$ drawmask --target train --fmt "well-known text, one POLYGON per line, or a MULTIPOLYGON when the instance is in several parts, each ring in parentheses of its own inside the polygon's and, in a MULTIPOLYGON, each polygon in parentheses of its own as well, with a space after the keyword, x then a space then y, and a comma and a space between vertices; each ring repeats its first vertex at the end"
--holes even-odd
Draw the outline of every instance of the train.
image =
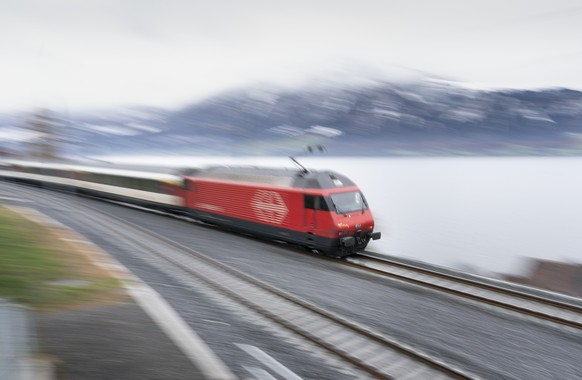
POLYGON ((210 166, 202 168, 159 170, 139 168, 123 168, 97 165, 93 166, 63 163, 50 163, 15 161, 6 161, 0 167, 0 178, 7 180, 94 196, 190 216, 195 219, 230 230, 249 234, 261 238, 285 242, 334 257, 345 257, 365 249, 369 242, 381 238, 381 233, 374 231, 374 220, 367 201, 357 185, 348 178, 336 172, 308 170, 302 166, 297 169, 288 169, 249 167, 210 166))

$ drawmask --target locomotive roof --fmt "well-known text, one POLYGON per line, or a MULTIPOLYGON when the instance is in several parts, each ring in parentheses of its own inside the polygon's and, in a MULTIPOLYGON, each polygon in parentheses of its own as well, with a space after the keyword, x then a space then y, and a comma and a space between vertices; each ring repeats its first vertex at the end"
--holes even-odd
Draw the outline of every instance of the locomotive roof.
POLYGON ((232 181, 264 184, 296 188, 303 188, 324 189, 337 188, 356 185, 350 179, 338 173, 331 171, 319 171, 311 170, 306 172, 295 169, 285 169, 250 167, 221 167, 217 166, 203 169, 194 169, 184 171, 184 175, 193 177, 232 181))

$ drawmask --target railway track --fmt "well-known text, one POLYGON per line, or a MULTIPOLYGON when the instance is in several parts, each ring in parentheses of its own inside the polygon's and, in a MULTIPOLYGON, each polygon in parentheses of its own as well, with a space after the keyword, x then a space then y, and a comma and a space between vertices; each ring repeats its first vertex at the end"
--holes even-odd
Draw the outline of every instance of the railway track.
MULTIPOLYGON (((496 307, 557 325, 582 330, 582 300, 556 294, 469 275, 429 265, 420 264, 397 258, 391 258, 387 256, 369 253, 359 253, 338 262, 405 282, 496 307)), ((176 217, 177 216, 159 211, 154 212, 176 217)), ((177 218, 191 220, 182 216, 177 218)))
POLYGON ((422 266, 394 258, 380 257, 376 255, 363 253, 347 258, 345 264, 409 283, 436 290, 482 303, 498 307, 559 325, 582 330, 582 301, 577 299, 547 292, 538 291, 503 283, 458 273, 429 266, 422 266))
MULTIPOLYGON (((386 256, 368 253, 360 253, 340 261, 340 262, 384 276, 420 286, 500 308, 558 325, 582 330, 582 301, 574 298, 553 293, 535 290, 510 284, 460 273, 428 265, 423 265, 397 258, 390 258, 386 256)), ((154 212, 176 217, 177 216, 159 211, 154 212)), ((181 216, 180 219, 191 219, 181 216)))
MULTIPOLYGON (((321 347, 374 378, 383 379, 473 379, 477 377, 438 359, 427 355, 391 337, 383 335, 357 323, 323 309, 307 301, 221 263, 203 254, 175 242, 144 228, 85 205, 76 205, 75 212, 70 214, 70 218, 89 225, 110 241, 121 243, 139 252, 140 257, 146 258, 164 266, 174 275, 179 276, 185 284, 193 278, 233 301, 261 315, 265 318, 321 347)), ((52 205, 59 204, 63 207, 72 207, 64 201, 50 197, 49 201, 52 205)), ((27 189, 22 192, 34 192, 34 197, 38 200, 38 192, 27 189)))

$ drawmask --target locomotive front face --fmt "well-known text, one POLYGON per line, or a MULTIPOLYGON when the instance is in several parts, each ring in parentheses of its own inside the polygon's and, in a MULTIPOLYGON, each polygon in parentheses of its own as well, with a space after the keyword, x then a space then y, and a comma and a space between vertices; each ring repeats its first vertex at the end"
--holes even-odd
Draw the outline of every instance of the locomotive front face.
POLYGON ((359 190, 353 191, 330 193, 329 198, 333 206, 334 215, 339 239, 339 245, 342 255, 356 252, 365 248, 371 239, 375 240, 380 238, 380 233, 374 233, 374 224, 373 217, 368 207, 368 205, 363 195, 359 190))

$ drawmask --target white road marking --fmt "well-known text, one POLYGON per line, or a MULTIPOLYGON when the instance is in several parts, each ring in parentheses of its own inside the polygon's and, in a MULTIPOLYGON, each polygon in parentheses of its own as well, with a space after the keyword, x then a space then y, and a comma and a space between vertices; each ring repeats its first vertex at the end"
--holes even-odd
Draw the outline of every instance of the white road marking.
POLYGON ((303 379, 290 370, 260 349, 252 345, 240 344, 234 344, 249 354, 269 368, 284 378, 288 380, 303 380, 303 379))
POLYGON ((5 196, 0 196, 0 200, 16 201, 26 203, 30 203, 33 201, 29 200, 23 199, 11 197, 5 196))
POLYGON ((64 241, 71 242, 76 242, 78 243, 91 244, 85 240, 77 239, 61 238, 59 239, 64 241))
POLYGON ((278 380, 262 368, 246 366, 242 367, 255 377, 254 378, 254 379, 259 380, 278 380))
POLYGON ((230 326, 230 324, 225 322, 215 320, 203 319, 201 320, 211 323, 219 324, 223 325, 230 326))

